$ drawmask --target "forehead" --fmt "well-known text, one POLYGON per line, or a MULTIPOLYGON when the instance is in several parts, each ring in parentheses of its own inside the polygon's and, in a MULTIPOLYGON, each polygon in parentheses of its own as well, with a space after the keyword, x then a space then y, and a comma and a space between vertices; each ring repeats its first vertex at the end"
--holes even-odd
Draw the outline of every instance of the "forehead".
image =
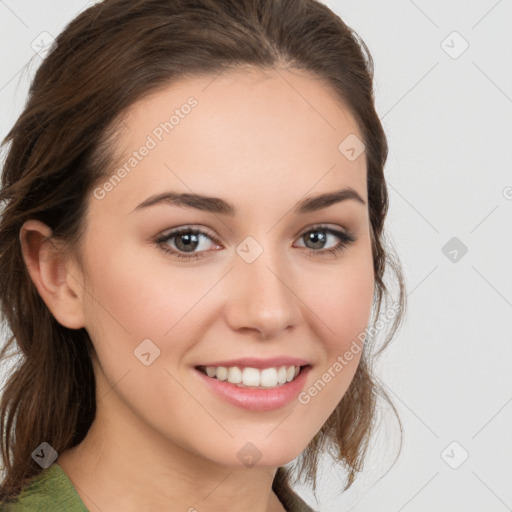
POLYGON ((202 193, 223 197, 229 196, 235 202, 260 198, 282 198, 291 194, 297 200, 313 188, 318 192, 349 186, 357 190, 366 201, 366 163, 364 154, 354 160, 349 160, 339 147, 349 137, 363 140, 357 123, 344 103, 326 83, 301 70, 266 70, 248 68, 226 71, 220 74, 188 77, 161 88, 133 104, 119 119, 112 165, 108 176, 114 177, 124 167, 122 181, 112 187, 104 204, 128 212, 149 195, 166 190, 202 193))

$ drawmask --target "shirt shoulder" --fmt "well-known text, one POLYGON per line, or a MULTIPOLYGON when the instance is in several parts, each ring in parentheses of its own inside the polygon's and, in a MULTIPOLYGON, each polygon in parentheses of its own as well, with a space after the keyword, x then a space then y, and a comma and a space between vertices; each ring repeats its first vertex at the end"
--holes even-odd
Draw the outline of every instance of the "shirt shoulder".
POLYGON ((0 511, 5 512, 39 512, 51 510, 53 512, 89 512, 73 485, 60 465, 53 463, 30 481, 23 489, 13 502, 0 504, 0 511))

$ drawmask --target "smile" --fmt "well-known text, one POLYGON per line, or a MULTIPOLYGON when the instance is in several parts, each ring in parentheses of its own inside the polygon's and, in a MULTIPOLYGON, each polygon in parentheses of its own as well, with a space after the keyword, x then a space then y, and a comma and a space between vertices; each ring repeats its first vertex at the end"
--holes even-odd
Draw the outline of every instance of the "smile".
POLYGON ((288 366, 272 367, 261 369, 250 367, 243 368, 236 366, 229 367, 219 366, 199 366, 198 370, 210 377, 222 381, 226 381, 239 387, 246 387, 264 389, 272 388, 281 386, 293 380, 299 375, 301 366, 288 366))
POLYGON ((234 366, 198 366, 194 368, 194 373, 206 386, 213 395, 235 406, 254 411, 269 411, 279 409, 295 401, 305 386, 306 379, 313 366, 309 365, 302 366, 285 366, 261 368, 234 366))

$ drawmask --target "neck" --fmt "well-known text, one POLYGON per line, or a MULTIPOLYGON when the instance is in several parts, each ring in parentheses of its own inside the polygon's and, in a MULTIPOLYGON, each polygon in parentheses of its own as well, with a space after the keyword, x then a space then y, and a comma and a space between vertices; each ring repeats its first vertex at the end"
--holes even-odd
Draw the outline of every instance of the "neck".
POLYGON ((130 511, 147 510, 202 512, 250 510, 254 512, 284 512, 284 508, 271 488, 277 468, 257 467, 239 469, 221 466, 180 445, 171 442, 136 418, 131 411, 124 407, 113 390, 98 405, 95 419, 83 441, 75 447, 62 453, 57 461, 74 485, 85 506, 92 512, 122 510, 130 511))

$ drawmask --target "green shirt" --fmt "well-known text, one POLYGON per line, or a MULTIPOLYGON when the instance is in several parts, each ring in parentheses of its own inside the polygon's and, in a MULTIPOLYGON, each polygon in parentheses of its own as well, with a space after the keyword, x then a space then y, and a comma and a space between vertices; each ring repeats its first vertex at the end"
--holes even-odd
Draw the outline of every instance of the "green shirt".
MULTIPOLYGON (((59 464, 53 463, 30 481, 23 489, 14 502, 0 505, 0 511, 6 512, 89 512, 70 480, 59 464)), ((315 512, 305 502, 288 487, 278 487, 274 484, 272 488, 288 512, 315 512)))

